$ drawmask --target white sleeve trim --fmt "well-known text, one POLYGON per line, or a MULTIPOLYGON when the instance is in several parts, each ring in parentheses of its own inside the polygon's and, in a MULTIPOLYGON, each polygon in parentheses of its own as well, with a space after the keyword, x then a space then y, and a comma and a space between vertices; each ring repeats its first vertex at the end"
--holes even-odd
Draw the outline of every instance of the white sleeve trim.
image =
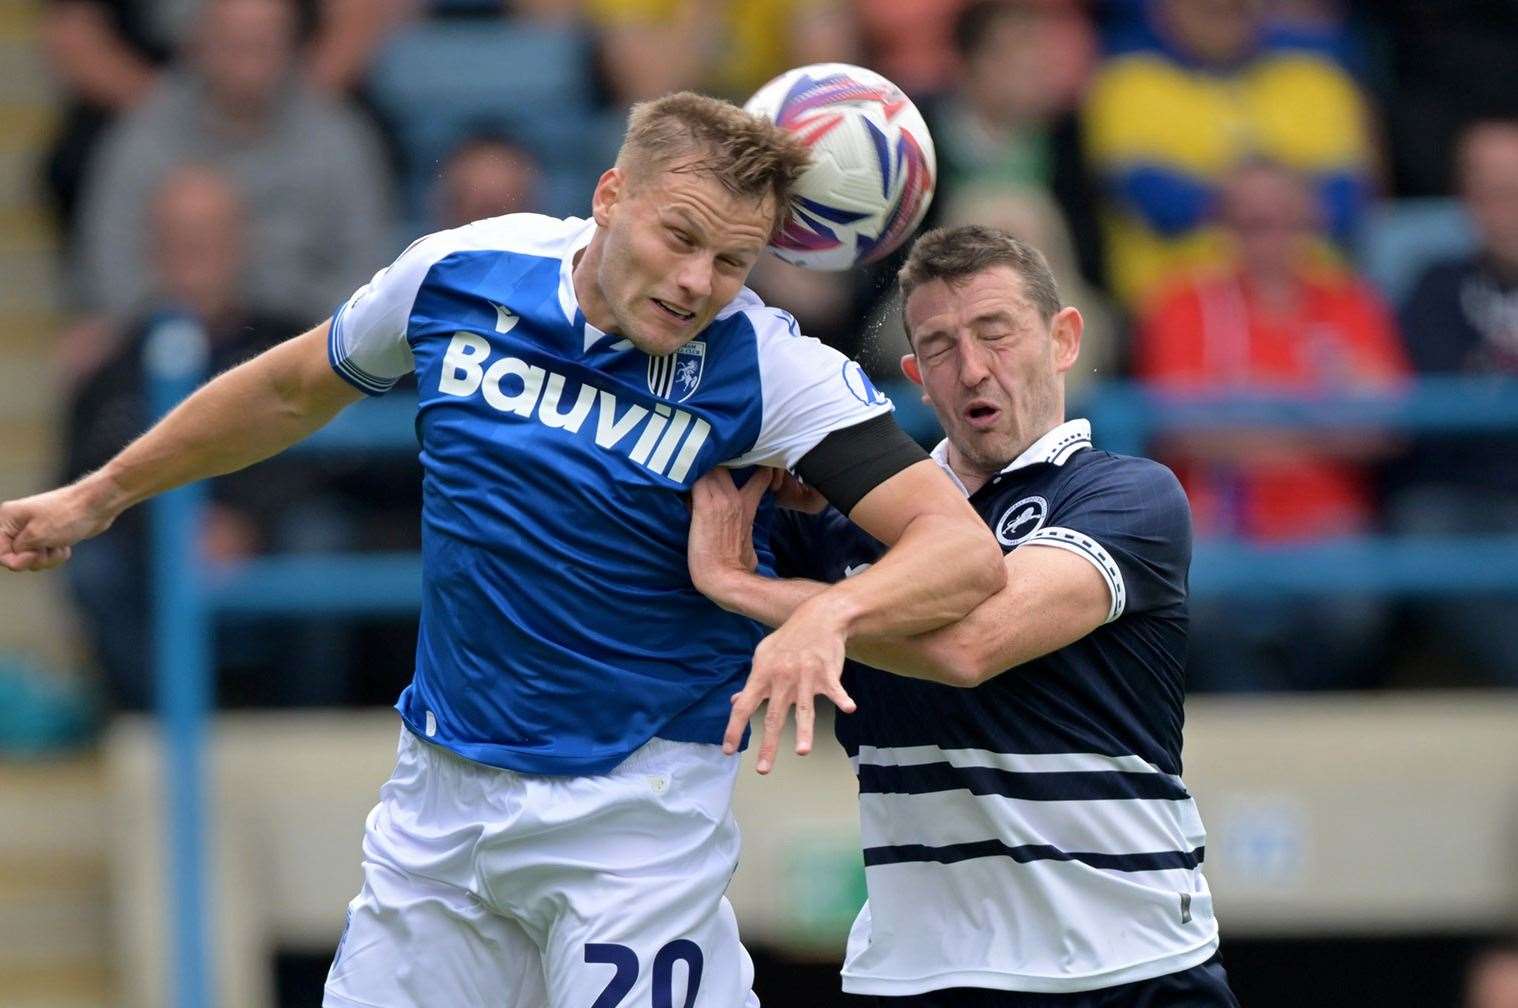
POLYGON ((381 395, 395 385, 399 377, 385 377, 374 375, 360 367, 346 351, 343 337, 342 320, 347 307, 346 302, 333 317, 329 332, 328 347, 330 364, 337 373, 368 395, 381 395))
POLYGON ((1084 557, 1096 568, 1106 582, 1111 598, 1111 605, 1105 623, 1109 623, 1122 616, 1126 603, 1126 590, 1121 570, 1106 550, 1092 537, 1068 528, 1052 526, 1040 529, 1021 544, 1022 546, 1037 545, 1060 548, 1084 557))

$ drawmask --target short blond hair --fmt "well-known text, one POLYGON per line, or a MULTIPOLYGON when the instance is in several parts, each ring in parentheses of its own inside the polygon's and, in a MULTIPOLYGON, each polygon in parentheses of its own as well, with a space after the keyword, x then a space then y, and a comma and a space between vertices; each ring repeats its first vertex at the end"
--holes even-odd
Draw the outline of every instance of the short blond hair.
POLYGON ((701 157, 681 169, 708 174, 733 193, 760 201, 773 197, 777 224, 784 219, 795 185, 810 162, 810 151, 793 134, 764 118, 750 114, 728 102, 686 91, 633 105, 617 165, 629 174, 632 184, 694 154, 701 157))

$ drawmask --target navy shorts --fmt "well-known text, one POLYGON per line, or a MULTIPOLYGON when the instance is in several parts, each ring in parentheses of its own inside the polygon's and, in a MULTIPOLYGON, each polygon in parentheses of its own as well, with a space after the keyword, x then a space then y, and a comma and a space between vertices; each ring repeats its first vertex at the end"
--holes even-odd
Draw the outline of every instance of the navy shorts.
POLYGON ((1188 970, 1108 988, 1076 993, 1030 993, 977 988, 953 988, 904 997, 854 996, 849 1003, 857 1008, 1239 1008, 1239 1003, 1229 987, 1220 956, 1214 955, 1210 960, 1188 970))

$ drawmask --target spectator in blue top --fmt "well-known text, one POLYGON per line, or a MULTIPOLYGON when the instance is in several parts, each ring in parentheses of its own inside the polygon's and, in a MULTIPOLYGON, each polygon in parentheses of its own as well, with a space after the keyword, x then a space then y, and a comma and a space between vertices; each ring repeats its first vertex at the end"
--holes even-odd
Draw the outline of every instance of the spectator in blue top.
MULTIPOLYGON (((1492 119, 1475 123, 1461 135, 1455 161, 1462 199, 1477 231, 1479 246, 1474 254, 1434 265, 1424 273, 1402 309, 1402 329, 1409 358, 1418 374, 1518 377, 1518 119, 1492 119)), ((1406 484, 1394 497, 1391 514, 1394 527, 1408 533, 1502 533, 1518 528, 1518 436, 1422 439, 1403 477, 1406 484)), ((1431 640, 1482 682, 1518 685, 1518 625, 1509 618, 1510 599, 1460 598, 1424 609, 1431 640)))

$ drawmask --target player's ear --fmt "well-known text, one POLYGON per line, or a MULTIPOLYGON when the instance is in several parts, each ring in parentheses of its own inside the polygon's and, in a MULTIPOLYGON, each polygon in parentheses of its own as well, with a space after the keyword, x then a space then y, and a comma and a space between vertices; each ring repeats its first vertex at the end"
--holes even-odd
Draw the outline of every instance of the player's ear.
POLYGON ((904 376, 922 390, 921 402, 931 408, 934 405, 926 391, 917 356, 910 353, 903 356, 900 361, 900 366, 904 376))
POLYGON ((1084 326, 1084 320, 1076 308, 1069 306, 1063 308, 1054 316, 1051 326, 1051 337, 1053 341, 1053 357, 1056 372, 1062 374, 1069 371, 1074 365, 1079 355, 1084 326))
POLYGON ((592 199, 592 213, 597 224, 603 227, 608 226, 610 219, 610 210, 625 193, 625 180, 617 167, 613 166, 602 173, 596 185, 592 199))
POLYGON ((908 380, 919 386, 924 385, 916 354, 910 353, 901 357, 900 362, 901 371, 908 380))

